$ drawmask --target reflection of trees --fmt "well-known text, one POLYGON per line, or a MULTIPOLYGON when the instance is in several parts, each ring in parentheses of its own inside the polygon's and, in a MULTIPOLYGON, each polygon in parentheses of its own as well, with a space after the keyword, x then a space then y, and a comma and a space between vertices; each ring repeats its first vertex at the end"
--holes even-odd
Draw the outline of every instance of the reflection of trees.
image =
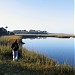
POLYGON ((23 39, 32 39, 30 40, 35 39, 46 39, 48 37, 23 37, 23 39))

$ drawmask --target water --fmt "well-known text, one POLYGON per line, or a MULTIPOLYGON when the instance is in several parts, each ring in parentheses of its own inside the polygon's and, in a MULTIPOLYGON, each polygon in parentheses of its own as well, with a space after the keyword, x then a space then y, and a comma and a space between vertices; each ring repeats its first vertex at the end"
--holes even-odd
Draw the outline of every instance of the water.
POLYGON ((66 62, 67 63, 71 65, 75 65, 74 62, 74 38, 69 38, 71 39, 65 38, 55 38, 51 37, 53 38, 49 37, 44 39, 43 38, 39 39, 38 38, 34 39, 33 37, 33 39, 27 38, 28 39, 23 39, 23 42, 27 43, 22 46, 30 50, 32 50, 36 52, 41 53, 48 56, 49 57, 55 59, 57 62, 62 64, 66 62))

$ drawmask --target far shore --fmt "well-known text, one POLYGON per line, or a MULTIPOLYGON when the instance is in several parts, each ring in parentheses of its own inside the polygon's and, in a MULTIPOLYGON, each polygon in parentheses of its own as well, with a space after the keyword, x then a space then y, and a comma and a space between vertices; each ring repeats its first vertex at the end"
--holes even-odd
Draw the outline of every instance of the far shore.
POLYGON ((56 34, 16 34, 14 35, 21 36, 26 38, 37 37, 51 37, 64 38, 75 38, 75 34, 58 34, 54 33, 56 34))

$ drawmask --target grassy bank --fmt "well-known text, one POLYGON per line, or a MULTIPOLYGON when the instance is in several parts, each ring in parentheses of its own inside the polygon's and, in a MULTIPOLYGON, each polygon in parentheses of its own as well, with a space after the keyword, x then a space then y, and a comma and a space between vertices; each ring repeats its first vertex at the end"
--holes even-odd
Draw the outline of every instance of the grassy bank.
POLYGON ((14 34, 20 36, 21 36, 25 38, 38 37, 50 37, 63 38, 75 38, 75 34, 63 34, 59 33, 61 34, 57 34, 53 33, 55 34, 51 33, 53 34, 14 34))
POLYGON ((74 70, 72 66, 65 64, 61 64, 63 65, 58 64, 55 60, 48 58, 48 57, 41 54, 36 53, 28 50, 26 49, 20 48, 21 51, 22 49, 22 55, 18 54, 20 55, 19 57, 19 61, 12 61, 12 59, 11 46, 10 48, 13 39, 16 39, 14 38, 18 39, 19 44, 21 40, 21 37, 19 36, 3 36, 5 37, 0 37, 0 44, 1 42, 0 49, 0 75, 18 75, 16 74, 21 75, 74 75, 74 70))

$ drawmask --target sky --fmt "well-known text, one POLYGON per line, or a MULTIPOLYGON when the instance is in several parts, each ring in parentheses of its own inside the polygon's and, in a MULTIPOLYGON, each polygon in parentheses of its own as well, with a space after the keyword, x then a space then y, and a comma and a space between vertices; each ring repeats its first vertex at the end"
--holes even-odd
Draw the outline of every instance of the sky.
POLYGON ((6 29, 10 31, 17 30, 24 30, 24 29, 28 30, 32 29, 37 30, 45 30, 51 33, 72 33, 73 35, 74 31, 74 0, 0 0, 0 27, 3 27, 8 26, 8 29, 6 29))

